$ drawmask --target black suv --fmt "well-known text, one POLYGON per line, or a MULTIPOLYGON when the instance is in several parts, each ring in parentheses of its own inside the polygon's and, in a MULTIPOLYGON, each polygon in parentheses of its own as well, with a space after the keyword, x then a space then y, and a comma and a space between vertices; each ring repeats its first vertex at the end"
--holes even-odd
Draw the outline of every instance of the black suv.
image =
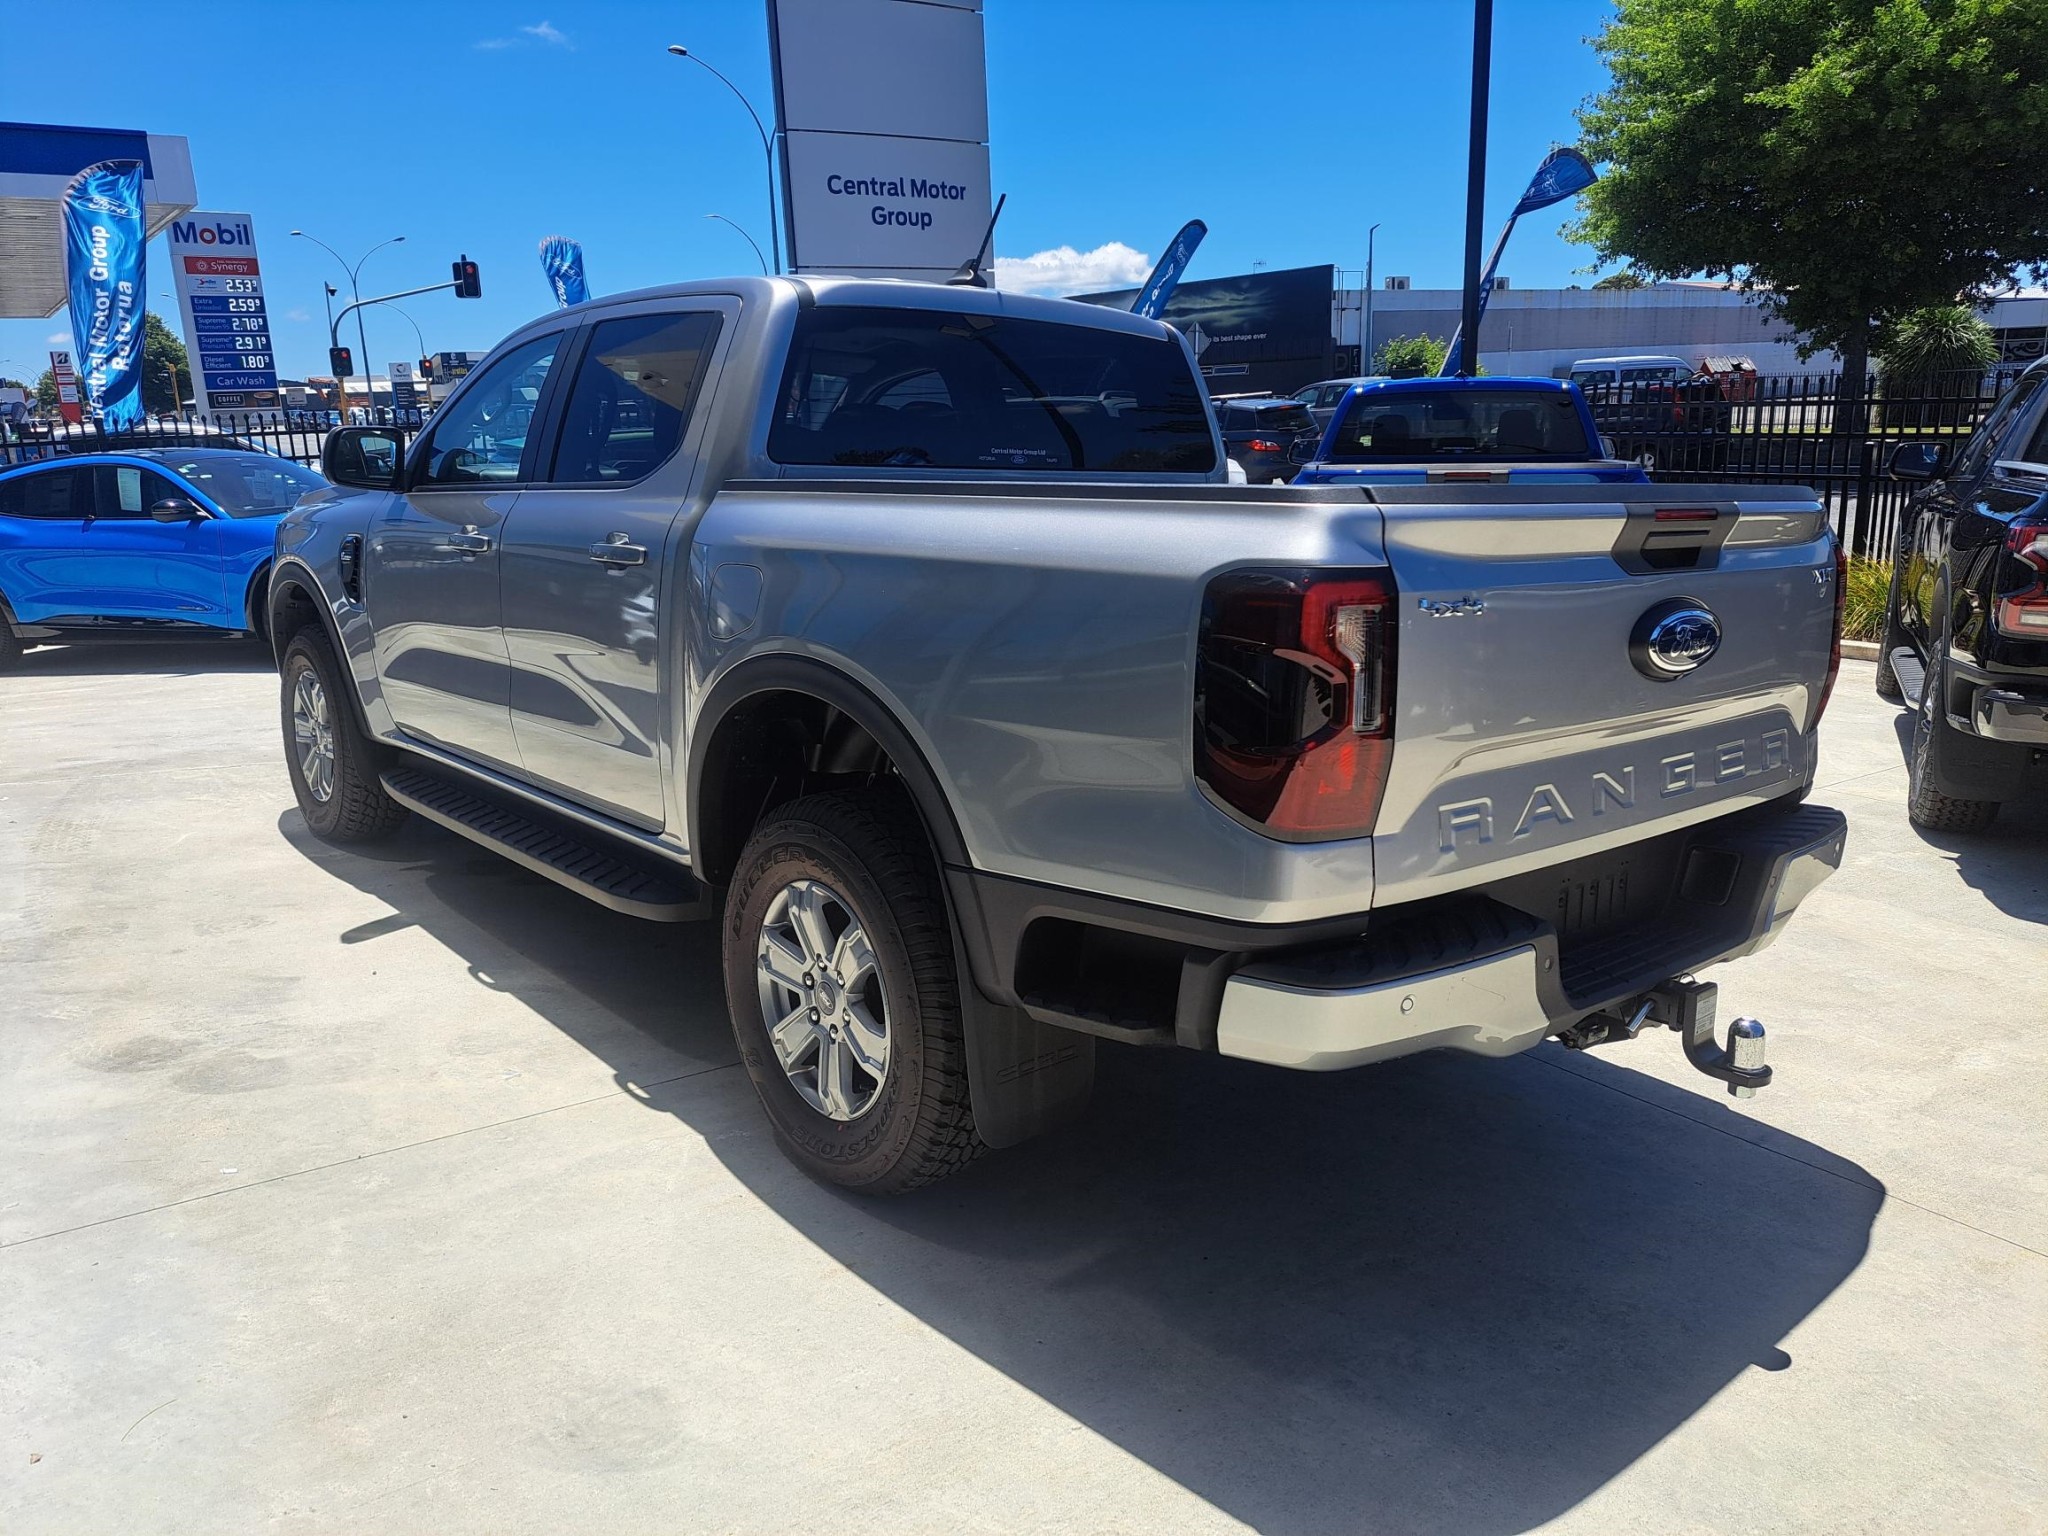
POLYGON ((1241 464, 1251 485, 1288 480, 1312 455, 1322 435, 1308 407, 1297 400, 1268 397, 1223 397, 1215 402, 1227 457, 1241 464))
POLYGON ((2001 802, 2048 785, 2048 359, 2029 367, 1999 399, 1983 426, 1952 461, 1943 442, 1904 443, 1892 450, 1887 469, 1895 479, 1926 482, 1902 514, 1877 677, 1879 696, 1908 703, 1917 709, 1912 738, 1909 816, 1919 827, 1974 832, 1991 823, 2001 802))

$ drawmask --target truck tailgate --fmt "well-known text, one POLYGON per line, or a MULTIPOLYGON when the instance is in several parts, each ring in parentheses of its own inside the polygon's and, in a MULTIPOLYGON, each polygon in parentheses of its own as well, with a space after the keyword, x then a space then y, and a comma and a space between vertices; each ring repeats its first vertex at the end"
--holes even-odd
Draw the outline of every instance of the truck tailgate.
POLYGON ((1834 621, 1835 549, 1819 504, 1803 488, 1646 485, 1608 487, 1597 501, 1582 487, 1379 487, 1386 548, 1399 592, 1397 719, 1390 772, 1374 837, 1376 900, 1382 905, 1452 891, 1645 837, 1790 792, 1808 778, 1812 723, 1828 668, 1834 621))

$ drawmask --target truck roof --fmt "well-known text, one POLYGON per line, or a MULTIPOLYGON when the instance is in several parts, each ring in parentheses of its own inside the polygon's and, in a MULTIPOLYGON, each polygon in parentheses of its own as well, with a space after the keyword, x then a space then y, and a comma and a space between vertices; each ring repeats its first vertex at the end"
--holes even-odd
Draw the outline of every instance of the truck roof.
MULTIPOLYGON (((1165 323, 1104 306, 968 286, 893 279, 803 275, 776 277, 748 276, 704 279, 659 285, 594 298, 569 309, 583 313, 665 298, 727 296, 755 302, 794 302, 800 305, 881 307, 993 314, 1156 336, 1178 341, 1178 334, 1165 323)), ((536 318, 521 330, 542 324, 566 312, 558 309, 536 318)))

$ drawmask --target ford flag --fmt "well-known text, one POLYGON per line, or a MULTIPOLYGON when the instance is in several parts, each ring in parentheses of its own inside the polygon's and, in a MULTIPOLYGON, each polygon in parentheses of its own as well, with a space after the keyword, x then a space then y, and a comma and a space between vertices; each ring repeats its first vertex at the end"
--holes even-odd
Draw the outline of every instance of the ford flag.
POLYGON ((61 199, 66 234, 69 305, 78 371, 87 409, 109 427, 128 427, 142 418, 142 352, 146 293, 144 267, 146 237, 143 206, 143 164, 138 161, 108 161, 87 168, 73 177, 61 199))
MULTIPOLYGON (((1562 202, 1593 184, 1598 176, 1584 155, 1571 147, 1554 149, 1540 165, 1510 215, 1485 266, 1478 294, 1478 313, 1483 316, 1494 285, 1496 269, 1515 224, 1522 215, 1562 202)), ((1462 326, 1452 339, 1438 376, 1447 376, 1462 372, 1462 326)))
POLYGON ((579 242, 555 235, 542 241, 539 250, 545 273, 560 306, 566 307, 584 302, 589 297, 583 267, 583 255, 579 242))
POLYGON ((1196 219, 1188 222, 1169 245, 1133 304, 1131 313, 1146 318, 1159 319, 1181 277, 1207 232, 1206 222, 1196 219))
POLYGON ((1564 200, 1585 189, 1598 178, 1584 155, 1575 149, 1559 148, 1551 152, 1541 164, 1511 215, 1513 219, 1564 200))

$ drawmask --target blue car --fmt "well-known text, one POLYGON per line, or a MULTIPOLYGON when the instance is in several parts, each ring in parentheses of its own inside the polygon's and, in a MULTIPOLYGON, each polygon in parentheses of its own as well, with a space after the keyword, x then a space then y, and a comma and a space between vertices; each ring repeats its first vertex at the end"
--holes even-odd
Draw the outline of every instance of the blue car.
POLYGON ((1312 458, 1294 477, 1294 484, 1420 484, 1449 481, 1552 484, 1645 483, 1649 477, 1639 464, 1610 457, 1582 392, 1568 381, 1509 377, 1370 379, 1353 385, 1336 410, 1312 458))
POLYGON ((152 635, 187 636, 259 633, 265 608, 262 591, 279 521, 303 494, 327 485, 319 473, 270 454, 214 448, 168 448, 65 457, 0 472, 0 663, 12 658, 23 645, 152 635))

